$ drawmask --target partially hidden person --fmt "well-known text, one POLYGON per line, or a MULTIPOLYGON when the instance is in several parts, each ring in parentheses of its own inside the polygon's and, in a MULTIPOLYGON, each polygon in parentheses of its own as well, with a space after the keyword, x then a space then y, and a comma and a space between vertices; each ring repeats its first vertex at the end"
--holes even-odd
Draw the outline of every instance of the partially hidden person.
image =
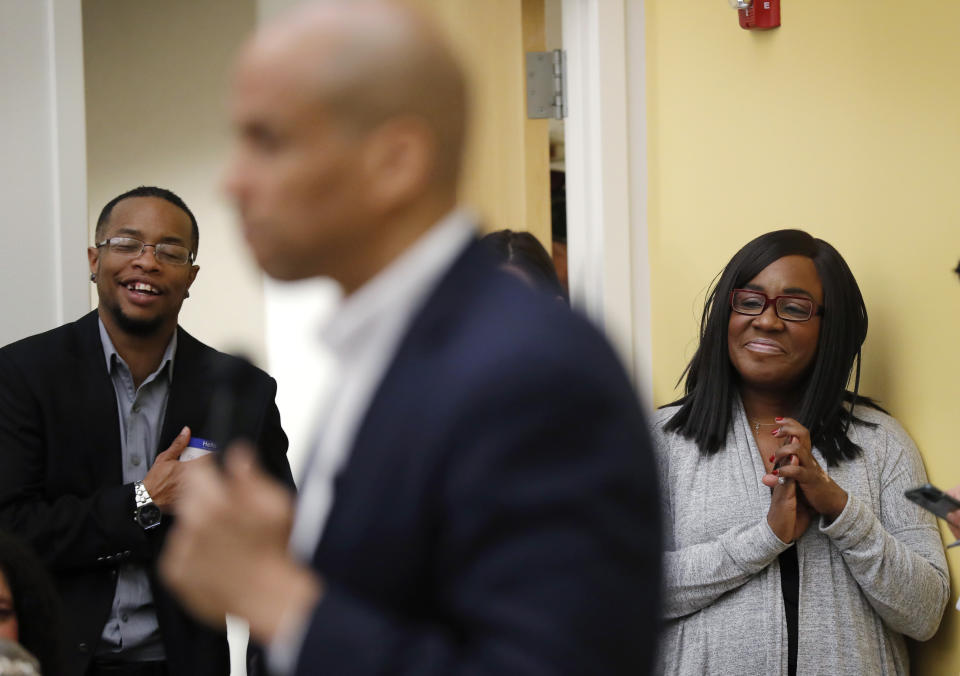
POLYGON ((486 234, 481 240, 501 263, 501 270, 513 275, 531 287, 561 300, 567 303, 567 293, 560 281, 552 259, 538 239, 530 232, 505 229, 486 234))
MULTIPOLYGON (((0 530, 0 637, 22 646, 37 663, 37 669, 43 673, 53 675, 62 673, 64 660, 64 640, 61 607, 53 584, 40 561, 27 545, 11 534, 0 530)), ((17 655, 11 650, 5 657, 13 660, 17 655)))

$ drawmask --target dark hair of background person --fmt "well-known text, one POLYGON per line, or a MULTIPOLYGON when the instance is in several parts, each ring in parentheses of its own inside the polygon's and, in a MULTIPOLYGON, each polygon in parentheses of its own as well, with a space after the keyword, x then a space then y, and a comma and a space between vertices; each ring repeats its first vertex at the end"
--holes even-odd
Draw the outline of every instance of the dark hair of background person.
POLYGON ((167 189, 151 186, 140 186, 124 193, 110 200, 103 208, 98 218, 95 230, 95 239, 101 242, 106 225, 109 220, 112 210, 120 201, 130 198, 141 197, 153 197, 165 200, 184 211, 189 216, 191 223, 191 239, 190 248, 195 258, 198 251, 199 239, 198 223, 193 213, 179 196, 167 189))
POLYGON ((38 659, 44 674, 55 675, 61 673, 61 660, 63 641, 60 602, 52 582, 39 558, 21 541, 5 531, 0 531, 0 570, 6 579, 12 595, 18 627, 18 642, 38 659))
POLYGON ((729 299, 732 289, 741 288, 773 262, 785 256, 798 255, 812 259, 823 287, 823 312, 816 356, 803 383, 797 418, 810 432, 812 443, 821 451, 829 466, 835 466, 843 459, 854 459, 862 450, 845 435, 849 424, 856 419, 843 403, 861 403, 883 410, 868 398, 859 395, 861 347, 867 335, 868 321, 866 308, 857 282, 843 258, 830 244, 803 231, 790 229, 767 233, 754 239, 737 252, 721 273, 709 292, 701 320, 699 347, 679 379, 686 379, 684 397, 674 403, 682 406, 664 427, 695 441, 703 453, 712 454, 724 447, 737 391, 738 375, 729 358, 727 337, 731 309, 729 299), (845 388, 856 365, 853 393, 845 388))
POLYGON ((567 300, 567 295, 559 279, 551 257, 535 236, 528 232, 520 232, 504 229, 487 234, 481 240, 503 265, 510 265, 522 271, 533 283, 537 289, 567 300))

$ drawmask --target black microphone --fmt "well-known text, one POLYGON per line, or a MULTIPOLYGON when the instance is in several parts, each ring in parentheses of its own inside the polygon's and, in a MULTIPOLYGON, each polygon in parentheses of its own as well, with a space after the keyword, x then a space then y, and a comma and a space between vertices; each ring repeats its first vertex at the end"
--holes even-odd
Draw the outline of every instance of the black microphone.
POLYGON ((254 441, 256 437, 256 426, 262 413, 256 405, 258 398, 252 395, 257 383, 256 370, 244 356, 237 355, 232 359, 220 359, 214 366, 211 373, 211 378, 214 383, 208 418, 208 433, 219 449, 218 462, 223 463, 223 453, 230 443, 239 440, 254 441))

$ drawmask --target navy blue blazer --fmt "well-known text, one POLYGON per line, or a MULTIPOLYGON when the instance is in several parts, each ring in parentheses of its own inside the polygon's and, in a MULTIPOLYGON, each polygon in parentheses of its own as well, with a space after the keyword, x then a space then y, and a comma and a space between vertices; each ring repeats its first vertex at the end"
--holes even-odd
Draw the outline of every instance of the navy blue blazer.
MULTIPOLYGON (((132 484, 123 485, 119 423, 116 396, 106 368, 95 310, 75 322, 0 348, 0 528, 8 529, 29 543, 48 566, 63 602, 67 635, 66 675, 84 675, 111 610, 118 565, 132 560, 147 566, 171 674, 205 676, 229 673, 229 657, 225 634, 196 623, 156 579, 155 562, 172 520, 166 515, 159 527, 146 532, 133 521, 135 503, 132 484)), ((208 347, 180 328, 171 386, 157 451, 165 450, 185 424, 197 438, 210 438, 209 410, 217 373, 224 372, 224 364, 236 362, 236 368, 249 370, 248 410, 259 411, 259 419, 248 420, 249 428, 260 449, 260 460, 278 480, 294 485, 286 457, 287 442, 275 403, 276 382, 257 368, 208 347)))
POLYGON ((453 674, 639 676, 653 669, 661 593, 661 537, 657 487, 647 428, 632 387, 611 347, 590 324, 553 299, 540 295, 500 271, 476 242, 459 258, 415 318, 366 413, 346 465, 335 481, 335 501, 312 564, 324 581, 324 594, 309 621, 296 674, 449 676, 453 674))

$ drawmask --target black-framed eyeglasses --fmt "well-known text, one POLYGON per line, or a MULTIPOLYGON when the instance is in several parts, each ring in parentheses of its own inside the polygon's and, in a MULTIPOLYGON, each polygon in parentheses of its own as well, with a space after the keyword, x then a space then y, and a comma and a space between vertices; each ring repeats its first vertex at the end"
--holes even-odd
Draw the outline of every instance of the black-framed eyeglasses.
POLYGON ((807 297, 786 295, 769 298, 762 292, 746 289, 734 289, 730 295, 730 304, 732 309, 738 313, 751 316, 761 315, 769 305, 773 305, 777 316, 785 321, 801 322, 809 320, 815 315, 823 315, 823 308, 807 297))
POLYGON ((177 244, 167 243, 148 244, 138 239, 130 237, 112 237, 96 244, 96 248, 106 247, 109 252, 118 255, 133 258, 140 257, 145 247, 152 247, 157 261, 162 263, 176 265, 185 265, 192 264, 195 259, 194 253, 186 247, 177 244))

